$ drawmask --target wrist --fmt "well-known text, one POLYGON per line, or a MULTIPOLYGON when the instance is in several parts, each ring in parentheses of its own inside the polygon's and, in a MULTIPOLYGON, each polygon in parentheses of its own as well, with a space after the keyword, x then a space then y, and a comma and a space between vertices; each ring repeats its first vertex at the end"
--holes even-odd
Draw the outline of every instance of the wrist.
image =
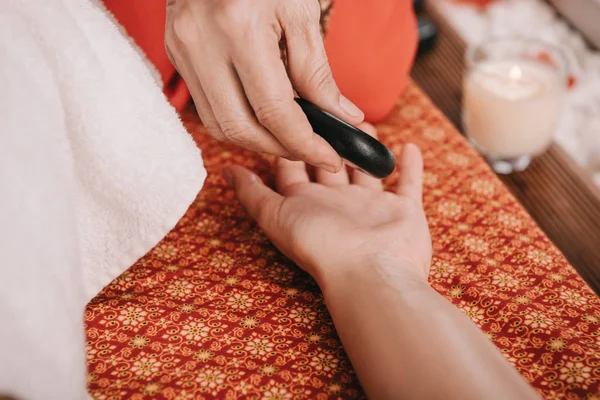
POLYGON ((388 288, 400 293, 405 294, 431 289, 423 273, 418 273, 421 269, 408 259, 378 255, 369 255, 367 256, 354 258, 350 261, 320 269, 315 279, 326 297, 340 290, 347 292, 357 285, 366 288, 370 287, 376 289, 388 288))

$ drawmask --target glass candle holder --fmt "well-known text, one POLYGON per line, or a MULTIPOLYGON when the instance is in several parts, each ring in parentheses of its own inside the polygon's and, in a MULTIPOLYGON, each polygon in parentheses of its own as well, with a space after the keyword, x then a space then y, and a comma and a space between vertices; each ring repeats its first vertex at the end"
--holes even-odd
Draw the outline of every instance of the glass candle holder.
POLYGON ((462 118, 466 136, 475 148, 485 157, 496 172, 503 174, 524 170, 529 164, 533 156, 542 153, 551 143, 554 131, 561 112, 567 86, 567 65, 565 56, 560 49, 541 41, 511 38, 492 40, 466 50, 466 71, 463 84, 463 97, 462 118))

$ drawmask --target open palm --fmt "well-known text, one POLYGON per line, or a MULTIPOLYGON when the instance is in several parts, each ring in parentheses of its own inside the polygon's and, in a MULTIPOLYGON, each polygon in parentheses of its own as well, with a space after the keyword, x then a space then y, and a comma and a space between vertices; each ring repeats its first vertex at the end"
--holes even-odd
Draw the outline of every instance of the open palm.
POLYGON ((267 187, 252 173, 241 167, 232 167, 227 174, 241 202, 273 242, 275 246, 309 273, 319 282, 323 276, 341 273, 350 266, 367 267, 375 261, 400 259, 409 271, 401 271, 421 280, 427 279, 431 254, 431 244, 426 220, 422 207, 422 158, 417 147, 410 144, 404 147, 400 159, 400 177, 396 193, 384 192, 380 181, 359 171, 353 171, 350 175, 345 169, 335 174, 320 170, 315 170, 315 178, 311 181, 304 163, 279 159, 277 167, 277 193, 267 187))

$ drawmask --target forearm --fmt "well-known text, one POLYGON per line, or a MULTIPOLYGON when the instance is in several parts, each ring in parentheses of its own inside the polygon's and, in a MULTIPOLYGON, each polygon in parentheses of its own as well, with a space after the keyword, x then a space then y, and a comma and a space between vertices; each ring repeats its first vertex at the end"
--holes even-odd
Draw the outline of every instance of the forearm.
POLYGON ((403 398, 447 398, 476 399, 537 398, 536 393, 511 366, 489 340, 466 316, 427 285, 405 276, 400 276, 401 266, 380 264, 370 268, 357 268, 348 270, 343 274, 322 284, 326 302, 340 337, 364 389, 371 399, 403 398))

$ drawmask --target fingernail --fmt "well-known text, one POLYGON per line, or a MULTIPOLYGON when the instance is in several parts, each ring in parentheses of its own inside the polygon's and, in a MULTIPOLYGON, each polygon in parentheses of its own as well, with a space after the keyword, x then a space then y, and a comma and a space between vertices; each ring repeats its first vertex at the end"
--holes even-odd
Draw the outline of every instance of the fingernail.
POLYGON ((222 173, 225 179, 229 186, 233 186, 233 176, 231 171, 229 167, 224 167, 222 171, 222 173))
POLYGON ((340 106, 344 112, 353 117, 364 117, 364 114, 357 106, 344 96, 340 94, 340 97, 339 102, 340 106))

